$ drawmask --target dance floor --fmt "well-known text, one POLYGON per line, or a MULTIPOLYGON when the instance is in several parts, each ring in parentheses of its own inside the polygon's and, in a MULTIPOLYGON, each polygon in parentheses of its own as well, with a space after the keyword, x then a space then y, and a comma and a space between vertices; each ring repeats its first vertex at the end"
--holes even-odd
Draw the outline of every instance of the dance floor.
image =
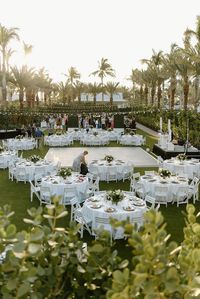
POLYGON ((75 147, 77 148, 50 148, 45 157, 47 159, 54 161, 60 161, 62 166, 66 167, 72 166, 72 163, 75 157, 85 150, 88 150, 89 154, 86 156, 86 160, 89 164, 93 159, 103 159, 105 155, 112 155, 116 159, 120 159, 126 162, 131 160, 135 167, 157 167, 157 160, 151 155, 141 148, 139 147, 87 147, 81 148, 75 147))

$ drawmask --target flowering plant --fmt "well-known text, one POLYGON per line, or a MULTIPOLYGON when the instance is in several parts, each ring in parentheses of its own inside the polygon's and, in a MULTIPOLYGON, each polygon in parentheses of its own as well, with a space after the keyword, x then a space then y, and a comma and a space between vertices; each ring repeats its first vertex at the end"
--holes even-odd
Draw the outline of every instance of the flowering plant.
POLYGON ((171 176, 171 172, 169 170, 165 169, 160 169, 159 171, 159 175, 164 178, 166 177, 170 177, 171 176))
POLYGON ((178 154, 176 158, 181 161, 186 160, 187 157, 186 154, 179 154, 179 156, 178 154))
POLYGON ((114 157, 110 155, 106 155, 104 158, 104 160, 105 160, 109 163, 113 161, 114 159, 114 157))
POLYGON ((14 138, 16 139, 20 139, 18 140, 23 139, 23 135, 18 135, 14 138))
POLYGON ((71 176, 72 172, 71 168, 61 168, 58 173, 58 175, 64 178, 64 179, 69 176, 71 176))
POLYGON ((33 155, 29 158, 30 160, 30 161, 34 163, 38 162, 41 158, 37 155, 33 155))
POLYGON ((117 205, 119 202, 123 200, 124 196, 123 191, 122 192, 119 188, 118 190, 107 191, 106 195, 106 199, 109 201, 112 201, 112 203, 117 205))

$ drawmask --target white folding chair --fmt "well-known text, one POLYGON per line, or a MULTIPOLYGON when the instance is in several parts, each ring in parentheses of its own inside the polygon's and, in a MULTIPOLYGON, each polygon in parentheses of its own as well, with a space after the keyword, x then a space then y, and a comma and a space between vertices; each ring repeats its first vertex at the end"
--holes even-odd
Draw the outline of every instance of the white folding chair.
POLYGON ((62 202, 63 205, 70 205, 70 200, 71 202, 72 198, 77 197, 77 193, 76 188, 75 186, 69 184, 68 186, 67 183, 64 189, 63 197, 62 202))
POLYGON ((155 171, 145 171, 145 175, 155 175, 155 171))
POLYGON ((30 186, 30 200, 32 203, 33 197, 34 193, 40 202, 40 197, 39 193, 40 191, 40 187, 34 186, 34 184, 30 181, 29 180, 30 186))
POLYGON ((82 210, 83 209, 77 209, 79 210, 75 211, 74 216, 74 221, 78 223, 80 226, 80 228, 78 232, 80 233, 81 238, 83 238, 83 234, 84 230, 87 230, 90 235, 92 234, 90 227, 91 227, 92 223, 93 222, 89 219, 88 219, 83 215, 82 210))
POLYGON ((108 167, 107 168, 106 177, 107 183, 111 181, 116 181, 117 183, 117 171, 116 166, 110 166, 108 167))
POLYGON ((177 203, 177 207, 179 207, 180 204, 187 204, 189 199, 193 195, 189 194, 188 190, 188 186, 180 186, 178 189, 176 194, 175 197, 174 201, 178 202, 177 203))
POLYGON ((146 205, 148 210, 156 208, 155 207, 156 202, 155 198, 152 197, 148 195, 146 195, 145 198, 146 205))
POLYGON ((75 197, 70 200, 71 210, 71 214, 70 221, 73 221, 75 217, 75 213, 76 213, 81 210, 81 206, 77 198, 75 197))
POLYGON ((154 198, 155 196, 156 203, 158 203, 166 205, 167 208, 168 198, 168 187, 166 186, 155 186, 155 191, 154 198))
POLYGON ((51 204, 51 192, 49 187, 47 187, 41 186, 40 189, 40 204, 44 203, 45 204, 51 204))

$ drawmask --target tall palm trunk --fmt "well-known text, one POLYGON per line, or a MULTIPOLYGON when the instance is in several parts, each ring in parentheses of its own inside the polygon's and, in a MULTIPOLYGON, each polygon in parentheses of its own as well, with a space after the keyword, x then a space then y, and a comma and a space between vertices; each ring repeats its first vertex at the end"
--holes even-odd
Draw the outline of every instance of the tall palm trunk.
POLYGON ((172 111, 174 109, 175 101, 176 85, 176 77, 171 77, 170 84, 170 107, 172 111))
POLYGON ((197 110, 199 99, 199 81, 200 77, 197 75, 195 79, 195 95, 194 104, 195 110, 197 110))
POLYGON ((145 85, 144 93, 145 97, 145 104, 147 107, 148 103, 148 87, 149 86, 145 85))
POLYGON ((111 92, 110 97, 110 105, 113 106, 113 94, 111 92))
POLYGON ((143 85, 141 83, 140 90, 140 102, 143 103, 143 85))
POLYGON ((158 81, 158 85, 157 94, 157 104, 158 110, 160 108, 161 104, 161 100, 162 94, 161 85, 162 81, 161 83, 159 79, 158 81))
POLYGON ((6 90, 6 58, 5 49, 3 46, 2 53, 2 105, 5 106, 6 106, 7 88, 6 90))
POLYGON ((96 92, 93 97, 94 105, 96 105, 96 92))
POLYGON ((36 105, 38 108, 39 104, 39 97, 37 92, 36 97, 36 105))
POLYGON ((104 88, 103 75, 101 78, 102 92, 102 102, 104 102, 104 88))
POLYGON ((189 85, 188 76, 185 76, 184 79, 183 94, 184 92, 184 108, 185 112, 187 110, 188 100, 189 89, 189 85))
POLYGON ((155 86, 153 85, 151 89, 151 104, 154 105, 155 89, 155 86))
POLYGON ((23 89, 20 89, 19 94, 19 99, 20 109, 23 109, 24 105, 23 101, 24 103, 24 93, 23 89))

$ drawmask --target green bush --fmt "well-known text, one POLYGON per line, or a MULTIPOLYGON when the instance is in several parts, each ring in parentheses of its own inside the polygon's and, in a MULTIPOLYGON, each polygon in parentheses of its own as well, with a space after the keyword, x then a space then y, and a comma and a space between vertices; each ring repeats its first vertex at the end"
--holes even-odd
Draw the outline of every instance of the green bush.
POLYGON ((10 223, 10 219, 13 214, 7 206, 0 209, 0 252, 7 252, 5 257, 0 264, 0 298, 30 298, 35 299, 52 298, 83 298, 137 299, 144 298, 150 299, 159 298, 184 298, 188 299, 199 298, 200 290, 199 270, 200 266, 200 225, 197 221, 194 205, 187 205, 186 226, 184 230, 184 241, 178 248, 176 242, 169 242, 170 237, 165 230, 166 225, 160 212, 150 211, 146 213, 144 225, 139 232, 128 222, 111 221, 114 229, 120 226, 124 227, 127 238, 127 245, 131 248, 132 254, 130 261, 121 259, 114 247, 110 245, 109 237, 106 232, 101 233, 98 239, 91 244, 85 253, 83 246, 83 242, 76 237, 80 226, 72 226, 67 229, 58 226, 59 220, 67 215, 63 206, 59 206, 59 198, 54 198, 53 204, 45 206, 44 212, 42 207, 28 209, 29 218, 24 220, 28 226, 26 231, 17 232, 16 227, 10 223))

